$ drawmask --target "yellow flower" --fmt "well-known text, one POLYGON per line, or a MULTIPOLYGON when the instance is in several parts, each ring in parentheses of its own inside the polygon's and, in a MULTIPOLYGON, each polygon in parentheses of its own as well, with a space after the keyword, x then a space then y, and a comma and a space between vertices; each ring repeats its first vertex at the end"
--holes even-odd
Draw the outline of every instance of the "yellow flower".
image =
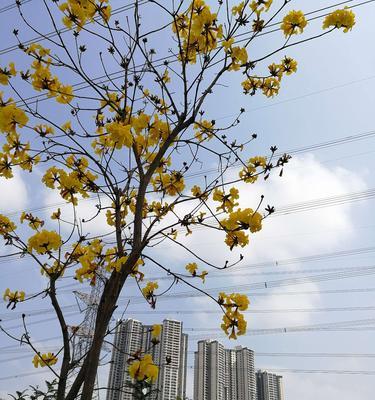
POLYGON ((99 0, 98 4, 96 0, 66 0, 66 2, 61 4, 58 8, 65 14, 62 20, 64 25, 69 29, 72 29, 74 24, 76 30, 80 31, 84 25, 90 21, 92 22, 95 21, 94 17, 98 15, 104 20, 102 21, 108 22, 110 18, 111 14, 111 6, 107 4, 110 0, 99 0))
POLYGON ((74 98, 73 89, 73 87, 69 85, 60 85, 57 90, 57 94, 56 101, 61 104, 67 104, 71 102, 74 98))
POLYGON ((37 230, 44 225, 44 221, 39 219, 38 217, 34 217, 31 213, 22 212, 20 219, 20 221, 22 224, 25 220, 29 222, 29 225, 31 229, 37 230))
POLYGON ((62 130, 66 132, 70 132, 72 131, 71 122, 72 121, 68 121, 64 123, 61 127, 62 130))
POLYGON ((336 10, 325 17, 323 24, 323 29, 326 29, 330 27, 334 27, 338 29, 342 28, 345 33, 352 29, 355 24, 355 15, 350 9, 345 8, 340 10, 336 10))
POLYGON ((257 212, 254 212, 250 207, 245 209, 239 209, 229 214, 228 218, 222 220, 221 225, 223 229, 227 234, 226 236, 225 243, 229 246, 231 250, 237 246, 245 247, 249 242, 249 237, 244 232, 244 230, 249 230, 253 233, 260 231, 262 228, 262 220, 263 218, 261 214, 257 212))
POLYGON ((57 232, 53 231, 42 230, 29 238, 28 241, 28 248, 30 252, 35 251, 40 254, 45 254, 53 250, 57 250, 61 247, 62 243, 61 237, 57 232))
POLYGON ((228 52, 228 51, 231 47, 234 42, 234 38, 230 38, 230 39, 222 41, 222 43, 221 43, 226 52, 228 52))
POLYGON ((61 216, 61 211, 59 207, 57 210, 58 211, 53 212, 51 216, 51 219, 55 220, 59 220, 61 216))
POLYGON ((20 302, 25 300, 25 292, 23 291, 17 291, 13 292, 8 288, 7 288, 4 293, 3 296, 4 301, 9 301, 9 303, 15 303, 20 302))
POLYGON ((161 334, 162 326, 163 325, 158 324, 154 324, 152 328, 152 333, 151 331, 152 338, 156 339, 159 338, 160 334, 161 334))
POLYGON ((173 171, 169 174, 164 174, 160 173, 159 175, 152 179, 153 188, 157 191, 164 192, 171 196, 175 196, 181 194, 185 187, 184 179, 182 174, 178 171, 173 171))
POLYGON ((14 63, 13 62, 9 64, 9 68, 0 68, 0 84, 4 85, 8 85, 9 84, 9 80, 12 76, 16 76, 17 72, 16 72, 14 63))
POLYGON ((147 299, 152 297, 154 295, 154 291, 159 287, 157 282, 147 282, 146 286, 142 289, 142 292, 143 294, 147 299))
POLYGON ((285 56, 282 60, 282 66, 283 72, 284 72, 288 75, 289 75, 297 71, 297 61, 289 57, 285 56))
POLYGON ((198 267, 196 263, 191 263, 187 264, 185 268, 190 274, 194 276, 196 275, 196 270, 197 272, 198 267))
POLYGON ((255 0, 251 2, 249 8, 259 16, 263 11, 268 11, 272 4, 273 0, 255 0))
POLYGON ((54 354, 49 352, 50 353, 41 354, 37 353, 39 354, 35 355, 32 362, 35 368, 42 367, 51 366, 57 363, 58 359, 54 354))
POLYGON ((124 146, 130 148, 133 142, 133 137, 131 131, 131 124, 125 124, 118 122, 113 122, 105 125, 106 130, 109 135, 111 141, 112 147, 113 147, 119 150, 124 146))
POLYGON ((254 77, 250 77, 241 83, 242 86, 245 94, 247 94, 254 95, 257 89, 261 87, 262 85, 262 80, 259 78, 255 76, 254 77))
POLYGON ((242 313, 239 311, 245 311, 248 307, 250 302, 247 296, 237 293, 233 293, 228 295, 222 292, 219 295, 218 303, 225 309, 225 312, 222 321, 221 327, 230 339, 236 339, 238 335, 244 335, 246 331, 247 324, 242 313))
POLYGON ((232 187, 229 191, 229 192, 230 193, 226 194, 224 192, 219 189, 215 189, 213 193, 213 200, 221 203, 222 204, 215 209, 218 211, 231 212, 235 206, 236 206, 240 203, 234 201, 238 199, 239 199, 239 192, 236 188, 232 187))
POLYGON ((159 369, 154 363, 150 354, 146 354, 138 360, 134 360, 129 366, 128 371, 130 376, 134 379, 140 381, 144 381, 155 382, 157 378, 159 369))
POLYGON ((165 83, 169 83, 171 80, 169 74, 169 72, 166 68, 161 78, 161 80, 165 83))
POLYGON ((264 170, 266 166, 267 162, 266 157, 256 156, 249 159, 247 166, 242 169, 239 173, 239 177, 246 183, 254 183, 258 178, 258 173, 257 168, 262 168, 262 170, 264 170))
POLYGON ((36 126, 35 125, 34 130, 42 137, 44 137, 48 135, 53 135, 54 133, 54 128, 51 126, 44 124, 40 124, 36 126))
POLYGON ((25 300, 25 292, 23 291, 17 291, 13 292, 8 288, 7 288, 4 293, 3 296, 4 301, 8 301, 7 308, 15 309, 18 302, 21 302, 25 300))
POLYGON ((233 6, 231 11, 232 11, 233 16, 234 15, 240 15, 242 12, 244 8, 244 1, 241 2, 241 3, 236 6, 233 6))
POLYGON ((181 50, 179 57, 180 60, 187 63, 196 63, 197 54, 205 54, 215 49, 218 43, 218 39, 223 38, 223 26, 217 24, 217 13, 211 13, 210 8, 203 0, 193 0, 190 6, 185 13, 181 14, 175 16, 175 20, 172 26, 172 30, 179 38, 182 43, 181 50))
POLYGON ((214 133, 214 121, 212 121, 204 120, 194 124, 195 136, 198 141, 201 142, 205 140, 209 140, 213 137, 214 133))
POLYGON ((205 283, 205 279, 208 274, 209 273, 205 270, 198 276, 202 279, 203 283, 205 283))
POLYGON ((0 107, 0 131, 4 133, 15 133, 17 124, 21 128, 27 124, 28 118, 25 112, 19 108, 13 103, 0 107))
POLYGON ((281 29, 286 37, 290 36, 294 34, 298 34, 302 33, 307 24, 307 21, 302 11, 291 10, 283 19, 283 21, 281 25, 281 29))
POLYGON ((265 78, 261 86, 263 93, 266 97, 273 97, 279 93, 280 85, 280 80, 274 77, 265 78))
POLYGON ((0 235, 4 236, 5 235, 15 230, 16 229, 16 225, 7 217, 1 214, 0 215, 0 235))
POLYGON ((248 56, 246 48, 242 48, 237 46, 233 47, 229 50, 228 54, 230 54, 232 61, 228 69, 229 70, 237 71, 239 70, 241 66, 245 65, 248 59, 248 56))
POLYGON ((12 160, 9 158, 7 154, 0 153, 0 176, 4 177, 7 179, 9 179, 13 177, 12 168, 12 160))

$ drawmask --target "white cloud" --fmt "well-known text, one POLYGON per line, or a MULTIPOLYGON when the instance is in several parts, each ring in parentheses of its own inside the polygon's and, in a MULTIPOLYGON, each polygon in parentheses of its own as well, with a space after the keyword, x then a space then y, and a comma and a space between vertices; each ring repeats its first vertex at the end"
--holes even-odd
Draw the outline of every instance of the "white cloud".
POLYGON ((18 211, 25 208, 28 204, 28 193, 27 188, 22 176, 19 172, 15 170, 14 173, 14 178, 8 180, 4 178, 0 179, 0 212, 5 213, 13 211, 18 211))
MULTIPOLYGON (((90 234, 91 236, 98 235, 103 235, 112 231, 113 229, 106 223, 105 211, 103 211, 98 215, 96 205, 98 202, 97 198, 79 200, 76 210, 76 216, 84 234, 90 234)), ((66 221, 73 223, 74 219, 73 205, 66 202, 62 199, 57 190, 44 189, 47 191, 45 197, 45 206, 56 205, 53 209, 50 206, 46 212, 46 219, 59 207, 61 210, 61 218, 66 221)), ((68 225, 62 222, 61 226, 65 233, 69 233, 71 229, 71 225, 68 225)), ((101 199, 101 206, 103 207, 110 204, 108 199, 101 199)))
MULTIPOLYGON (((184 239, 183 233, 180 238, 189 247, 218 266, 223 266, 226 260, 237 260, 240 253, 245 256, 239 267, 264 261, 273 262, 274 267, 265 269, 272 272, 280 268, 291 271, 306 268, 306 265, 296 264, 280 267, 276 267, 276 261, 341 249, 344 243, 354 238, 356 222, 351 203, 335 207, 331 207, 281 216, 274 216, 264 221, 262 232, 251 235, 249 247, 230 252, 224 241, 224 233, 215 231, 199 230, 184 239)), ((256 208, 262 193, 265 197, 265 204, 275 205, 276 209, 286 205, 365 190, 367 185, 359 175, 343 168, 330 168, 322 164, 312 155, 296 157, 286 166, 283 177, 279 178, 276 173, 268 182, 260 181, 253 185, 237 185, 240 191, 240 206, 256 208)), ((207 278, 206 287, 213 287, 260 282, 268 280, 288 278, 294 276, 251 276, 251 271, 258 272, 262 269, 241 269, 236 277, 235 267, 232 274, 223 274, 223 278, 209 278, 215 271, 211 269, 207 278)), ((251 315, 251 326, 272 327, 305 324, 311 323, 312 313, 282 313, 263 316, 258 314, 251 315)), ((252 303, 254 307, 265 308, 296 308, 296 296, 280 296, 272 294, 281 290, 268 288, 269 297, 255 298, 252 303)), ((164 257, 167 245, 163 244, 156 252, 159 257, 167 262, 171 267, 182 268, 188 262, 196 259, 178 246, 168 245, 168 258, 164 257)), ((298 299, 298 308, 318 307, 321 303, 319 295, 300 295, 298 299)), ((207 309, 207 298, 193 299, 196 309, 207 309)), ((217 325, 217 316, 205 315, 204 320, 206 325, 217 325)), ((311 283, 302 287, 310 290, 318 290, 318 285, 311 283)), ((196 318, 202 323, 203 315, 196 318)), ((182 209, 180 214, 184 214, 182 209)))

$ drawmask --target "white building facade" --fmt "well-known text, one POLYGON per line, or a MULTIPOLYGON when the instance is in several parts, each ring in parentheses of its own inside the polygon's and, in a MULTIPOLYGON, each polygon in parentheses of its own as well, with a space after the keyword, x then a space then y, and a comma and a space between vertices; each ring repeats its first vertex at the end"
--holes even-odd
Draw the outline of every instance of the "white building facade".
POLYGON ((152 388, 152 399, 157 400, 175 400, 179 397, 184 400, 186 393, 186 379, 188 336, 182 332, 182 322, 173 320, 164 320, 162 326, 160 341, 155 347, 151 342, 151 334, 152 326, 144 325, 139 321, 128 319, 123 323, 118 325, 116 329, 110 370, 108 382, 107 400, 133 400, 133 390, 131 387, 132 380, 128 373, 128 359, 134 354, 140 351, 151 354, 153 358, 154 363, 159 366, 159 373, 158 378, 152 388))
POLYGON ((258 400, 284 400, 284 395, 283 380, 281 376, 264 371, 259 370, 256 372, 257 388, 258 400))
POLYGON ((234 349, 225 349, 222 344, 216 341, 211 341, 207 340, 198 342, 198 350, 195 354, 194 373, 194 400, 257 400, 256 393, 256 384, 254 362, 254 353, 252 350, 238 346, 234 349))

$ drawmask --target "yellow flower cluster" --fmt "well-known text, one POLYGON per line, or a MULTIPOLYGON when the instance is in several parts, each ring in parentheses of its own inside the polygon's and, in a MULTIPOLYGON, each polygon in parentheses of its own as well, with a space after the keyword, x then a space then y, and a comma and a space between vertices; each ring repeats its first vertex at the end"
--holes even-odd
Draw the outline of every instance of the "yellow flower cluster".
POLYGON ((84 279, 90 280, 90 284, 95 284, 96 276, 96 272, 100 264, 100 262, 104 260, 103 249, 104 247, 102 241, 98 239, 95 239, 86 246, 79 244, 73 245, 73 252, 69 254, 69 258, 73 259, 79 262, 81 266, 75 272, 75 277, 78 281, 82 283, 84 279))
POLYGON ((146 354, 139 359, 134 360, 129 366, 128 370, 130 377, 138 381, 146 381, 153 382, 157 380, 159 368, 154 363, 151 354, 146 354))
POLYGON ((238 293, 226 294, 222 292, 219 295, 218 303, 225 308, 225 313, 222 319, 221 327, 226 334, 231 339, 237 339, 237 336, 244 335, 246 331, 247 324, 242 313, 239 311, 246 311, 249 305, 249 300, 247 296, 238 293))
POLYGON ((222 190, 219 189, 215 189, 213 193, 213 200, 221 203, 221 205, 216 208, 217 211, 232 212, 234 207, 238 206, 240 204, 234 200, 240 199, 239 198, 239 190, 233 187, 229 190, 229 194, 225 194, 222 190))
POLYGON ((205 283, 205 278, 208 273, 208 272, 204 270, 199 275, 198 272, 197 274, 198 266, 195 262, 193 263, 188 263, 185 268, 193 277, 198 277, 202 279, 203 283, 205 283))
POLYGON ((56 276, 61 277, 64 275, 65 267, 66 267, 65 264, 61 263, 56 260, 55 260, 51 266, 49 266, 46 263, 40 271, 41 275, 52 276, 56 276))
POLYGON ((15 65, 12 61, 9 65, 9 68, 0 68, 0 84, 4 85, 8 85, 9 84, 9 80, 13 75, 13 77, 17 75, 17 72, 15 68, 15 65))
POLYGON ((295 34, 301 34, 306 26, 307 25, 307 21, 303 12, 301 11, 291 10, 283 19, 283 21, 281 25, 281 29, 284 33, 285 36, 288 37, 295 34))
POLYGON ((28 118, 25 112, 19 108, 14 104, 13 99, 8 99, 8 101, 4 101, 2 97, 3 93, 4 92, 0 92, 0 131, 7 134, 11 134, 16 133, 17 124, 20 129, 27 124, 28 118))
POLYGON ((142 292, 145 298, 148 299, 152 298, 154 295, 154 291, 159 287, 157 282, 147 282, 146 286, 143 289, 142 287, 142 292))
POLYGON ((25 300, 25 292, 23 291, 17 291, 13 292, 8 288, 7 288, 4 293, 3 296, 4 301, 8 301, 8 308, 12 303, 13 305, 12 309, 14 309, 16 305, 16 303, 21 302, 25 300))
POLYGON ((245 6, 245 4, 243 0, 242 2, 237 5, 233 6, 231 10, 232 11, 232 15, 237 16, 241 15, 243 13, 245 6))
POLYGON ((263 171, 266 166, 267 162, 265 157, 258 156, 250 158, 246 166, 239 173, 239 177, 246 183, 254 183, 258 178, 258 168, 261 168, 263 171))
POLYGON ((323 22, 323 29, 326 29, 330 27, 334 27, 338 29, 342 28, 345 33, 352 29, 355 24, 355 14, 350 10, 345 8, 340 10, 336 10, 332 13, 326 16, 323 22))
POLYGON ((33 71, 30 76, 33 88, 37 91, 48 90, 48 97, 55 97, 57 102, 61 104, 68 104, 73 100, 74 96, 72 86, 68 85, 64 85, 59 81, 58 77, 52 75, 50 68, 52 61, 51 57, 49 57, 50 51, 39 44, 33 43, 26 49, 26 53, 34 58, 31 68, 33 71))
POLYGON ((29 225, 29 227, 33 229, 33 230, 37 230, 40 228, 44 225, 44 221, 39 219, 38 217, 34 217, 31 213, 22 212, 20 219, 20 221, 22 224, 25 220, 28 221, 29 225))
POLYGON ((186 12, 176 16, 172 28, 181 43, 182 41, 180 58, 183 62, 190 63, 195 63, 198 54, 205 54, 217 48, 218 39, 223 38, 223 30, 222 25, 217 25, 217 14, 210 11, 210 7, 202 0, 193 0, 186 12))
MULTIPOLYGON (((113 272, 111 271, 116 270, 118 272, 120 272, 125 262, 127 261, 128 257, 126 256, 119 257, 118 254, 116 246, 115 248, 107 249, 105 257, 105 269, 109 272, 113 272)), ((143 260, 139 259, 135 267, 133 269, 132 276, 137 276, 142 277, 142 273, 138 271, 138 266, 140 265, 144 265, 143 260)))
POLYGON ((222 42, 223 48, 224 48, 226 53, 231 57, 231 62, 228 67, 228 71, 237 71, 248 62, 248 56, 246 48, 244 48, 237 46, 232 47, 233 42, 234 44, 234 40, 235 39, 231 38, 229 40, 225 41, 222 42))
POLYGON ((151 182, 153 186, 155 191, 164 193, 171 196, 175 196, 181 194, 185 187, 184 179, 182 174, 178 171, 173 171, 170 173, 160 173, 155 177, 152 178, 151 182))
POLYGON ((143 281, 144 277, 144 275, 140 270, 139 272, 139 267, 145 265, 145 263, 141 257, 136 263, 131 272, 130 275, 131 276, 137 280, 138 282, 143 281))
POLYGON ((105 22, 109 21, 111 14, 111 6, 108 4, 109 0, 68 0, 59 6, 59 9, 65 14, 63 18, 63 22, 66 27, 70 29, 74 26, 77 31, 80 31, 85 24, 94 21, 95 16, 100 16, 105 22))
MULTIPOLYGON (((134 143, 140 156, 147 162, 151 162, 154 156, 148 150, 150 147, 159 146, 169 137, 170 131, 169 124, 161 119, 161 115, 155 114, 152 119, 150 115, 142 112, 133 116, 128 115, 121 120, 115 119, 111 122, 104 124, 104 114, 99 114, 98 119, 98 127, 96 131, 98 137, 92 142, 92 146, 96 154, 101 155, 106 153, 112 149, 120 149, 124 147, 130 148, 134 143)), ((112 104, 112 107, 117 107, 117 99, 113 102, 108 100, 108 104, 112 104)), ((125 112, 130 113, 129 108, 125 112)))
POLYGON ((53 127, 45 124, 39 124, 34 127, 34 129, 40 136, 41 137, 45 137, 48 135, 53 135, 55 132, 53 127))
POLYGON ((251 208, 241 209, 240 208, 235 211, 230 213, 228 217, 221 221, 221 225, 226 233, 225 243, 229 246, 231 250, 237 246, 245 247, 249 242, 249 236, 243 231, 248 230, 252 233, 259 232, 262 228, 262 216, 259 212, 254 212, 251 208))
POLYGON ((152 213, 157 217, 160 219, 164 216, 170 211, 173 210, 173 205, 171 206, 167 203, 166 202, 162 203, 158 201, 153 201, 149 206, 148 204, 147 211, 148 213, 152 213))
POLYGON ((28 240, 28 249, 31 253, 34 249, 38 254, 45 254, 53 250, 57 250, 61 247, 62 243, 61 237, 57 232, 53 231, 41 230, 43 231, 38 232, 32 236, 28 240))
POLYGON ((0 177, 2 176, 9 179, 13 177, 12 168, 13 166, 18 165, 25 170, 31 171, 33 166, 40 161, 40 157, 36 156, 32 157, 29 153, 30 147, 30 142, 22 143, 20 136, 15 129, 24 127, 28 121, 28 117, 24 111, 16 106, 12 99, 10 97, 6 102, 3 98, 3 92, 0 92, 0 132, 4 133, 6 137, 6 143, 2 146, 3 153, 0 152, 0 177))
POLYGON ((89 191, 96 192, 97 188, 94 182, 98 177, 88 170, 88 161, 85 157, 77 158, 71 154, 66 160, 66 165, 72 170, 69 174, 64 170, 56 167, 52 167, 47 170, 42 178, 42 182, 48 187, 53 189, 57 186, 60 191, 61 197, 72 204, 77 205, 78 201, 77 195, 81 195, 84 199, 89 197, 89 191))
POLYGON ((162 325, 158 324, 154 324, 152 327, 151 335, 153 339, 158 339, 160 336, 162 328, 162 325))
POLYGON ((205 140, 209 140, 213 137, 214 133, 214 121, 203 120, 198 123, 194 124, 195 137, 199 142, 203 142, 205 140))
POLYGON ((43 368, 44 367, 51 366, 57 363, 58 359, 53 353, 48 352, 48 353, 35 355, 32 361, 33 364, 35 368, 38 368, 39 366, 43 368))
POLYGON ((249 94, 254 95, 257 90, 261 89, 263 93, 266 97, 273 97, 279 93, 281 80, 284 74, 289 75, 297 71, 297 62, 293 59, 289 57, 285 56, 279 65, 274 63, 268 66, 270 76, 262 78, 255 76, 248 77, 245 81, 242 82, 242 86, 245 94, 249 94))
POLYGON ((7 217, 1 214, 0 215, 0 235, 4 236, 8 234, 16 229, 16 225, 7 217))
POLYGON ((250 3, 250 9, 259 17, 262 12, 267 12, 270 8, 273 2, 273 0, 255 0, 250 3))
POLYGON ((112 122, 105 125, 106 132, 109 136, 105 139, 110 142, 106 144, 111 148, 115 148, 119 150, 123 148, 124 146, 130 148, 133 143, 133 137, 131 131, 131 124, 125 124, 121 122, 112 122))
MULTIPOLYGON (((136 191, 132 191, 129 195, 130 196, 122 196, 120 200, 120 212, 121 226, 125 226, 127 224, 126 223, 125 219, 129 212, 129 211, 133 213, 135 212, 136 195, 136 191)), ((115 226, 116 224, 115 214, 115 210, 116 206, 115 203, 112 203, 111 208, 106 211, 106 215, 107 223, 110 226, 115 226)))
POLYGON ((191 188, 191 192, 194 197, 200 198, 204 200, 206 200, 208 198, 208 194, 206 192, 202 192, 202 190, 199 185, 195 185, 191 188))
POLYGON ((65 253, 65 257, 68 263, 77 263, 81 266, 75 271, 75 279, 82 283, 84 279, 90 281, 90 285, 95 285, 98 270, 102 268, 109 272, 115 271, 120 272, 122 267, 128 258, 127 256, 119 257, 117 247, 109 248, 105 250, 103 242, 99 239, 94 239, 85 245, 80 243, 73 244, 73 251, 65 253))

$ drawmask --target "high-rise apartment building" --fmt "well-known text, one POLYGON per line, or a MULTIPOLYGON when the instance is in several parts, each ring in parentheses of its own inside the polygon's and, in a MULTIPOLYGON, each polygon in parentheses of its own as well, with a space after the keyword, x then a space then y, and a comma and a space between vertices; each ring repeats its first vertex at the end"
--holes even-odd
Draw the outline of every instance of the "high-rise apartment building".
POLYGON ((284 392, 283 385, 282 376, 281 376, 264 371, 258 370, 256 373, 257 388, 258 400, 284 400, 284 392))
POLYGON ((222 344, 216 341, 198 341, 198 350, 195 354, 194 375, 194 400, 256 400, 256 384, 254 362, 254 353, 249 349, 238 346, 234 349, 225 349, 222 344))
POLYGON ((176 400, 176 397, 185 398, 186 394, 187 346, 188 348, 188 340, 187 335, 182 332, 182 322, 173 320, 164 320, 162 326, 160 341, 155 347, 151 342, 151 336, 152 326, 144 325, 140 322, 132 319, 128 319, 123 323, 118 325, 116 329, 110 370, 108 383, 107 400, 133 400, 133 391, 130 384, 132 380, 128 373, 128 361, 130 355, 140 351, 152 354, 154 363, 159 366, 159 373, 157 381, 154 383, 152 389, 155 394, 154 398, 158 400, 176 400))

